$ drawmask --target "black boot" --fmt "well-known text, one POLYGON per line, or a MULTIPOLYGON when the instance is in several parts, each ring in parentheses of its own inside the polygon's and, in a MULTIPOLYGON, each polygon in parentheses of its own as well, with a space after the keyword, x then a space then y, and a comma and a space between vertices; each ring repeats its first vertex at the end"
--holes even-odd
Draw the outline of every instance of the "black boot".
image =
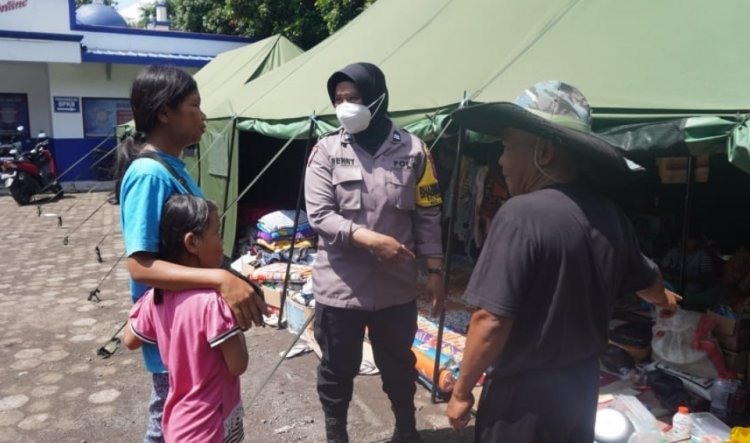
POLYGON ((390 441, 392 443, 424 443, 416 427, 414 408, 413 408, 399 409, 393 409, 396 423, 393 435, 390 441))
POLYGON ((349 443, 347 431, 347 416, 330 416, 326 415, 325 419, 326 435, 326 443, 349 443))

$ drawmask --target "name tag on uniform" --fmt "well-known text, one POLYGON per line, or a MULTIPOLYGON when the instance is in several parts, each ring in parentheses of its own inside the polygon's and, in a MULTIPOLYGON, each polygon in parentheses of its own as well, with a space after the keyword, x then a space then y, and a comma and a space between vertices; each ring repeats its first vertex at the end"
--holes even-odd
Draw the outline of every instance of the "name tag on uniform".
POLYGON ((330 160, 332 165, 335 166, 353 166, 356 164, 356 160, 354 158, 340 157, 332 157, 330 160))
POLYGON ((413 169, 416 164, 416 157, 406 157, 408 158, 394 159, 392 162, 392 168, 400 168, 413 169))

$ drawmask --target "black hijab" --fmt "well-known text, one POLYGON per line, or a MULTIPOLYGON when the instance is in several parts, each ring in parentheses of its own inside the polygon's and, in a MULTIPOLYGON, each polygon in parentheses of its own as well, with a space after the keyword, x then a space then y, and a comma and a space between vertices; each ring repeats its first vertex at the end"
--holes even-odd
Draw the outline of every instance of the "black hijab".
POLYGON ((391 131, 391 121, 387 118, 388 100, 388 93, 383 72, 376 65, 369 63, 355 63, 347 66, 331 75, 327 82, 327 88, 330 100, 334 103, 336 85, 343 81, 351 81, 356 85, 362 98, 364 106, 368 106, 384 94, 383 102, 370 108, 373 113, 368 127, 363 131, 353 136, 357 143, 373 155, 388 137, 391 131))

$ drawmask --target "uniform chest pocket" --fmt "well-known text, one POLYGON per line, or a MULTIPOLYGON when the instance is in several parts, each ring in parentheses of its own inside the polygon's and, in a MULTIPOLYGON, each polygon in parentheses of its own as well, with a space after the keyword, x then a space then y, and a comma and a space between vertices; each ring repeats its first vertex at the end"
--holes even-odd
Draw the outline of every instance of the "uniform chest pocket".
POLYGON ((362 182, 363 184, 362 172, 359 167, 334 167, 332 174, 332 183, 334 187, 335 196, 338 207, 342 210, 357 210, 361 208, 362 182))
POLYGON ((415 177, 413 173, 413 169, 405 169, 389 171, 387 175, 387 184, 386 191, 389 204, 403 210, 413 210, 415 207, 416 198, 415 181, 415 177))

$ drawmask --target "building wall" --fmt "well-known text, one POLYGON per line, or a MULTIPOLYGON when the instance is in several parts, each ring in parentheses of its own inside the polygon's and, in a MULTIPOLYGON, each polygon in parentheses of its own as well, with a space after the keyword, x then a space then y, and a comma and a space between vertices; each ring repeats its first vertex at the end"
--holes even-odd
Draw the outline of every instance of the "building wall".
POLYGON ((52 96, 67 96, 78 97, 81 102, 81 112, 75 113, 59 113, 53 112, 52 118, 55 138, 84 138, 82 115, 82 98, 128 98, 131 83, 137 74, 143 67, 138 65, 110 65, 109 76, 107 72, 107 65, 98 63, 86 63, 82 64, 49 64, 50 92, 50 101, 48 107, 53 107, 52 96))
POLYGON ((28 98, 29 118, 30 126, 29 133, 32 137, 42 130, 49 132, 52 128, 49 98, 49 77, 46 63, 28 63, 2 62, 0 66, 0 93, 26 93, 28 98))
POLYGON ((69 4, 67 0, 26 0, 26 6, 2 12, 0 12, 0 29, 11 31, 40 32, 49 33, 70 33, 69 4))
MULTIPOLYGON (((74 0, 26 0, 13 5, 23 5, 12 9, 3 8, 0 12, 0 31, 4 31, 0 39, 0 93, 24 93, 28 95, 30 134, 33 138, 42 129, 52 138, 51 145, 57 164, 58 171, 70 170, 62 177, 63 181, 87 180, 100 177, 90 171, 92 164, 102 152, 89 153, 97 147, 105 151, 115 146, 114 138, 105 141, 104 137, 84 137, 84 98, 128 98, 131 82, 143 66, 134 63, 170 63, 201 64, 200 57, 177 57, 173 55, 211 56, 247 44, 248 40, 225 36, 212 36, 173 32, 161 32, 94 26, 79 26, 74 22, 74 0), (56 112, 54 97, 75 97, 78 101, 78 112, 56 112), (82 52, 90 57, 82 59, 82 52)), ((103 134, 110 122, 101 125, 103 134)), ((198 68, 186 69, 192 75, 198 68)), ((122 107, 116 113, 122 114, 122 107)))
MULTIPOLYGON (((61 180, 66 181, 98 179, 96 171, 91 170, 92 163, 96 162, 100 155, 116 145, 116 140, 99 137, 85 137, 83 120, 84 98, 117 98, 128 99, 132 82, 140 70, 146 66, 140 65, 118 64, 84 63, 82 64, 49 64, 49 90, 48 109, 53 109, 52 120, 54 153, 60 172, 72 168, 61 180), (80 105, 78 113, 54 112, 54 98, 57 96, 78 98, 80 105), (76 166, 77 161, 89 153, 94 147, 102 150, 92 154, 76 166)), ((105 160, 99 165, 107 165, 111 161, 105 160)), ((192 74, 198 69, 185 69, 192 74)))

